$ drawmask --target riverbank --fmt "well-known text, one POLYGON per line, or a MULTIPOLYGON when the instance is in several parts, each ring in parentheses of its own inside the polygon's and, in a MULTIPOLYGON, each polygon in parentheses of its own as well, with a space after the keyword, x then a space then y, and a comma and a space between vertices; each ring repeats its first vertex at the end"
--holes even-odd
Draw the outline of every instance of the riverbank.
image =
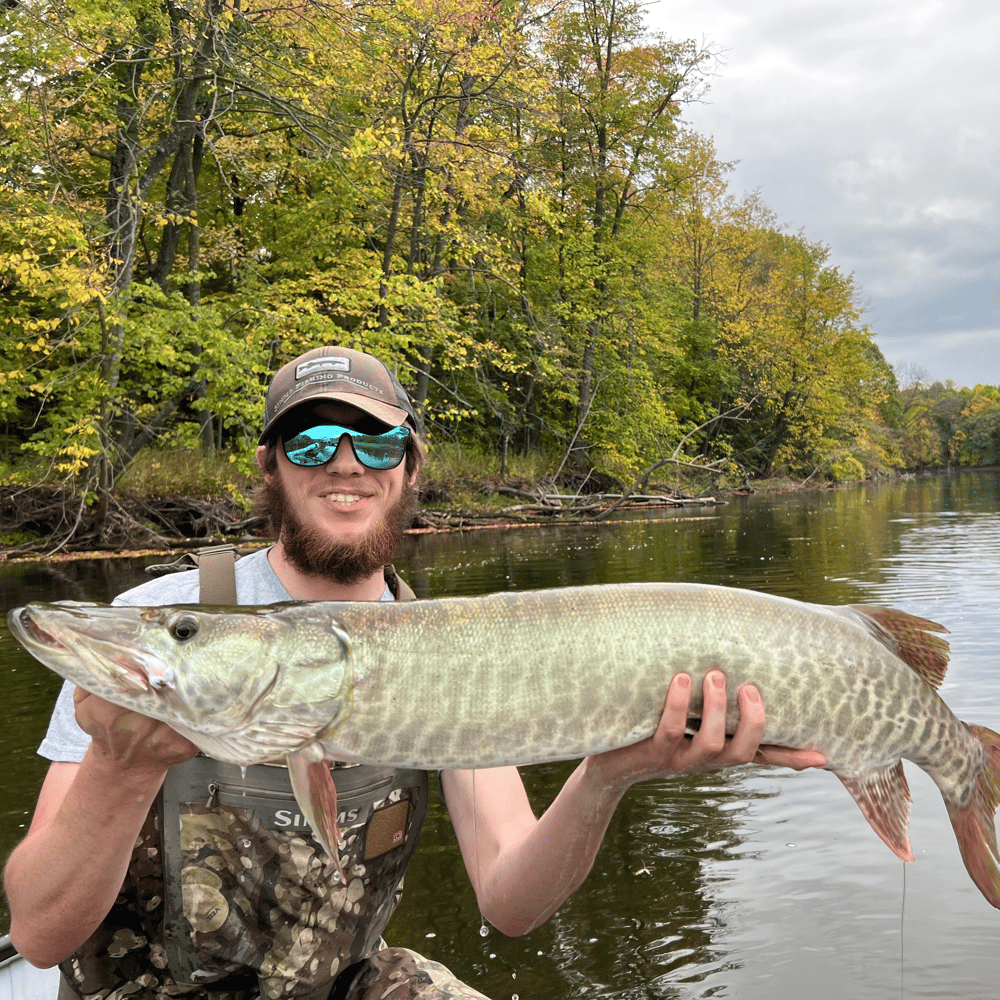
MULTIPOLYGON (((175 557, 204 546, 229 543, 247 551, 272 542, 266 523, 247 515, 244 505, 231 496, 137 496, 126 491, 116 492, 107 503, 112 522, 104 540, 89 536, 83 522, 90 512, 73 506, 79 502, 63 490, 41 487, 0 487, 0 562, 154 556, 175 557), (53 540, 75 515, 80 521, 80 536, 61 543, 53 540)), ((498 483, 492 479, 464 480, 458 482, 429 481, 421 490, 421 508, 408 533, 412 534, 526 527, 556 523, 586 524, 613 521, 632 511, 661 509, 675 517, 678 510, 713 507, 758 494, 832 488, 832 484, 771 480, 743 484, 736 489, 717 489, 697 495, 661 486, 649 486, 643 494, 612 490, 597 493, 571 492, 547 484, 530 482, 498 483)))

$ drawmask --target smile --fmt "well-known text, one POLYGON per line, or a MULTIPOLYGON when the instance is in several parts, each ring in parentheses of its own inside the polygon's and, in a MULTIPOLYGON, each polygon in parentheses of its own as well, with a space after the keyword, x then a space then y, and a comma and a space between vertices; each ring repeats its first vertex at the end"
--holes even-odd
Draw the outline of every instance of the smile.
POLYGON ((327 493, 322 495, 322 499, 341 504, 353 504, 367 498, 357 494, 336 493, 327 493))

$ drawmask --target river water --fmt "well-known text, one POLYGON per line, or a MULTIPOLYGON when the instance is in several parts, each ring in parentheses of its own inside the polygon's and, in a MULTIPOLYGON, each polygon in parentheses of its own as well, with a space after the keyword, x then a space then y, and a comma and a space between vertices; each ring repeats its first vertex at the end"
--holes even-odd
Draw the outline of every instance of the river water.
MULTIPOLYGON (((755 767, 637 786, 621 804, 587 883, 544 927, 516 941, 492 931, 485 937, 445 811, 436 798, 387 938, 444 962, 494 1000, 723 997, 831 1000, 910 997, 995 998, 1000 994, 1000 912, 988 905, 965 872, 940 794, 922 770, 905 765, 914 801, 909 829, 916 863, 904 865, 876 837, 839 781, 826 771, 794 772, 755 767)), ((1000 674, 994 663, 1000 628, 1000 473, 979 471, 837 490, 739 499, 725 506, 643 516, 613 524, 410 536, 396 566, 420 596, 471 595, 501 590, 623 581, 674 580, 737 586, 819 603, 886 603, 940 622, 950 630, 951 664, 941 692, 959 717, 1000 730, 1000 674)), ((46 765, 34 755, 59 681, 24 654, 0 627, 0 754, 5 762, 4 795, 0 808, 0 850, 5 855, 23 834, 46 765)), ((0 566, 0 603, 6 609, 31 599, 107 599, 144 577, 149 558, 0 566)), ((544 809, 574 765, 558 764, 522 769, 535 809, 544 809)))

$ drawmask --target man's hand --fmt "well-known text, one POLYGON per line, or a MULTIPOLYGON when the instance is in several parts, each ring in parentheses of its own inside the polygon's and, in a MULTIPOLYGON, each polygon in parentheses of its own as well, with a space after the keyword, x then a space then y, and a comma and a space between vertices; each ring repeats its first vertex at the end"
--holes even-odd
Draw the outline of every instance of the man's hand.
POLYGON ((75 712, 78 724, 91 736, 93 749, 103 755, 111 765, 124 769, 147 769, 153 772, 164 772, 169 766, 194 757, 199 752, 197 747, 166 724, 113 704, 78 687, 74 692, 75 712))
POLYGON ((731 738, 726 736, 726 678, 720 670, 711 670, 705 677, 703 687, 703 707, 700 729, 691 737, 685 736, 691 693, 691 678, 685 674, 676 675, 669 686, 664 709, 655 734, 639 743, 591 757, 588 762, 609 785, 627 786, 644 779, 681 774, 704 772, 755 761, 761 763, 801 769, 826 765, 825 757, 819 752, 761 745, 766 719, 763 705, 757 688, 748 684, 741 686, 737 694, 740 716, 736 731, 731 738))

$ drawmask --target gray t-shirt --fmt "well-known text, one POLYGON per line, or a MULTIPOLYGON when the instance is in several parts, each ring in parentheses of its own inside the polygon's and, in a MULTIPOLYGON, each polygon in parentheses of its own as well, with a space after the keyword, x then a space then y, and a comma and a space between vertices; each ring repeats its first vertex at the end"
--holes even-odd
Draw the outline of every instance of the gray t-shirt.
MULTIPOLYGON (((76 723, 73 698, 74 685, 65 682, 56 703, 46 735, 38 750, 39 755, 52 761, 81 762, 91 739, 76 723)), ((273 571, 267 557, 269 549, 262 549, 241 558, 235 564, 237 602, 242 605, 263 605, 292 599, 273 571)), ((155 606, 199 603, 199 571, 192 570, 153 579, 121 594, 111 603, 121 606, 155 606)), ((393 599, 387 586, 383 599, 393 599)))

